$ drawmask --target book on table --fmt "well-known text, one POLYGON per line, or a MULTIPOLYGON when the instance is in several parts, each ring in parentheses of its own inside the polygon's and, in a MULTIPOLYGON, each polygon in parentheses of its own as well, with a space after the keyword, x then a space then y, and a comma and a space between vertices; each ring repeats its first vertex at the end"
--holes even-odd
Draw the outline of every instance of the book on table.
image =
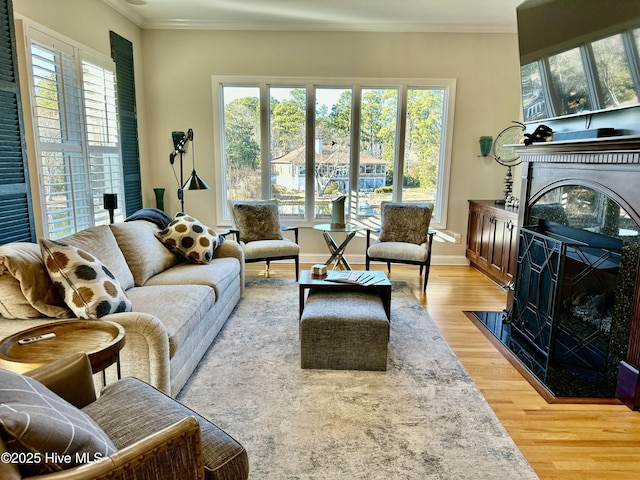
POLYGON ((338 271, 330 271, 324 280, 327 281, 339 283, 343 283, 367 286, 368 285, 372 285, 378 283, 383 280, 370 272, 338 271))

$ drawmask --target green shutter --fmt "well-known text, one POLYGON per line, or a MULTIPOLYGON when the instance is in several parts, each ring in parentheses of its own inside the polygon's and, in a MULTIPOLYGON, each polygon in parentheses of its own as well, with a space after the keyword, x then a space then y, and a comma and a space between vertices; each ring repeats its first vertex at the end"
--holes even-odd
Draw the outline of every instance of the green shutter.
POLYGON ((0 0, 0 244, 16 241, 35 241, 35 233, 27 161, 25 148, 21 101, 19 85, 15 45, 15 35, 12 0, 0 0))
POLYGON ((111 41, 111 55, 116 65, 116 81, 119 121, 124 179, 125 200, 127 216, 142 208, 142 192, 140 170, 138 136, 136 109, 135 82, 132 43, 112 31, 110 35, 111 41))

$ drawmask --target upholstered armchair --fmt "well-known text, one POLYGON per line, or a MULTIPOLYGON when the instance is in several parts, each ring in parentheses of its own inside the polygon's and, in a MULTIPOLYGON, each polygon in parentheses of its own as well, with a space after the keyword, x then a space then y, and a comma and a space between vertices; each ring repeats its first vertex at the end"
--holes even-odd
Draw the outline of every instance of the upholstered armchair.
POLYGON ((230 436, 196 413, 142 381, 129 377, 107 385, 96 400, 95 386, 88 358, 81 352, 20 375, 0 369, 0 447, 0 478, 4 480, 30 479, 35 480, 134 479, 183 480, 205 479, 226 480, 248 478, 248 459, 245 449, 230 436))
POLYGON ((266 262, 265 277, 269 276, 270 261, 292 259, 295 263, 295 273, 297 281, 299 274, 299 256, 300 248, 298 244, 298 227, 281 226, 280 221, 277 201, 235 201, 231 200, 229 204, 232 215, 234 226, 231 230, 244 251, 245 263, 260 262, 266 262), (288 231, 293 232, 295 241, 292 241, 282 233, 288 231))
POLYGON ((415 264, 420 266, 420 276, 424 271, 423 291, 426 291, 431 261, 432 242, 435 231, 429 228, 433 207, 433 203, 417 203, 381 202, 381 228, 367 229, 366 240, 366 269, 369 270, 371 261, 378 261, 387 263, 388 272, 391 272, 391 263, 415 264), (379 233, 379 237, 372 242, 371 236, 372 232, 379 233))

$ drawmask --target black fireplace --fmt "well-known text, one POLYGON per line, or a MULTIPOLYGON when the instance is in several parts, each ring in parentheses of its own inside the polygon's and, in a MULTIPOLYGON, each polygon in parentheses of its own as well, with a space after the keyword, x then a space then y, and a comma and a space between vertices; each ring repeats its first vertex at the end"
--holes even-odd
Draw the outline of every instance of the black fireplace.
POLYGON ((637 264, 637 249, 630 246, 625 247, 623 239, 571 227, 540 218, 537 225, 520 229, 517 281, 515 285, 513 305, 505 322, 510 323, 511 335, 506 345, 549 390, 554 396, 571 397, 614 397, 618 364, 625 358, 634 285, 625 285, 625 276, 619 273, 624 264, 637 264))
POLYGON ((640 238, 640 191, 637 187, 640 176, 640 146, 638 136, 613 138, 601 141, 567 142, 519 149, 524 165, 522 191, 523 205, 519 214, 518 265, 508 308, 512 336, 517 344, 518 357, 540 382, 556 397, 616 397, 619 365, 628 358, 628 351, 633 342, 633 323, 637 323, 638 261, 640 238))
MULTIPOLYGON (((513 359, 529 373, 528 378, 546 398, 571 397, 607 398, 640 396, 640 308, 638 259, 640 254, 640 191, 637 186, 640 178, 640 138, 634 136, 581 142, 557 142, 518 148, 523 162, 521 204, 518 221, 518 260, 513 287, 504 313, 478 315, 479 319, 500 341, 513 359)), ((629 405, 640 403, 640 399, 621 398, 629 405)))

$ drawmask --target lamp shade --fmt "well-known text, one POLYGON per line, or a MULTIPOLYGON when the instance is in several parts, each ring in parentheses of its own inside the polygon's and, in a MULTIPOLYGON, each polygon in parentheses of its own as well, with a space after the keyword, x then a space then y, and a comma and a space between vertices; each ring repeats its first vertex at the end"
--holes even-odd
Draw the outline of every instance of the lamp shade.
POLYGON ((194 169, 189 177, 185 183, 182 189, 189 190, 207 190, 211 188, 199 177, 194 169))
POLYGON ((172 140, 174 145, 174 149, 179 150, 181 149, 185 142, 185 132, 181 131, 173 131, 172 134, 172 140))
POLYGON ((118 208, 117 195, 118 194, 112 193, 104 193, 103 196, 103 208, 107 210, 114 210, 118 208))

